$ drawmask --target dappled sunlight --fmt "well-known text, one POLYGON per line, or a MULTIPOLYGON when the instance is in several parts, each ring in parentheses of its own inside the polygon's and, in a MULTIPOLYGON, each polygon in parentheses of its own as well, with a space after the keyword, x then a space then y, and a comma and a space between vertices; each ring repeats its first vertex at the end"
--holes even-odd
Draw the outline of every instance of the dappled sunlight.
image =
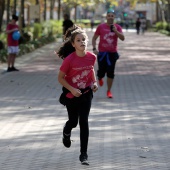
MULTIPOLYGON (((89 142, 88 151, 90 166, 82 169, 95 169, 114 170, 129 169, 133 170, 142 169, 146 170, 157 169, 169 169, 168 163, 170 156, 169 146, 170 136, 169 132, 170 126, 170 117, 169 113, 170 109, 170 80, 169 63, 170 59, 168 51, 170 47, 166 44, 169 40, 155 33, 137 36, 134 32, 125 32, 126 37, 126 41, 120 43, 120 58, 117 63, 115 75, 115 81, 112 90, 114 98, 110 99, 106 97, 107 86, 104 78, 104 84, 94 95, 91 110, 89 116, 89 142), (155 39, 153 43, 153 35, 155 39)), ((63 127, 68 118, 66 107, 60 104, 58 100, 62 90, 57 78, 58 71, 62 61, 55 56, 52 51, 56 44, 46 46, 35 53, 29 54, 25 60, 22 59, 19 64, 21 72, 14 72, 0 76, 0 107, 1 111, 0 116, 1 139, 0 140, 1 162, 9 167, 19 167, 16 165, 21 165, 21 169, 27 165, 29 169, 64 169, 73 169, 78 170, 83 168, 79 163, 79 151, 80 141, 79 136, 80 132, 79 125, 72 130, 71 139, 72 141, 71 148, 67 149, 62 145, 62 133, 63 127)), ((89 32, 89 37, 93 33, 89 32)), ((95 68, 97 71, 97 63, 95 68)), ((92 49, 90 45, 88 48, 92 49)))

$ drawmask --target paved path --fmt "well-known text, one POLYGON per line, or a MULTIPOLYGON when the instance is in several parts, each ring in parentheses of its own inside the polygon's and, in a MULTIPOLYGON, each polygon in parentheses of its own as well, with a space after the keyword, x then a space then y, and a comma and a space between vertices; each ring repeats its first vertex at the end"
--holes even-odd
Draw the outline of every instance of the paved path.
MULTIPOLYGON (((20 72, 15 72, 0 74, 0 170, 85 170, 83 169, 100 170, 170 170, 170 68, 170 38, 156 33, 147 33, 143 36, 131 31, 125 33, 126 37, 126 41, 119 43, 119 51, 121 56, 117 63, 115 81, 113 89, 114 99, 106 99, 106 84, 95 93, 89 119, 90 129, 89 146, 88 151, 90 166, 82 166, 78 160, 79 154, 79 127, 75 128, 72 133, 72 138, 73 142, 70 149, 65 148, 61 142, 63 125, 67 118, 65 107, 59 104, 58 99, 61 92, 61 87, 57 81, 57 75, 61 61, 53 54, 53 50, 57 47, 57 43, 44 46, 44 47, 21 57, 17 58, 16 65, 20 70, 20 72)), ((6 66, 1 64, 0 71, 2 72, 6 66)), ((92 32, 88 31, 89 38, 92 38, 92 32)), ((91 44, 88 49, 91 50, 91 44)))

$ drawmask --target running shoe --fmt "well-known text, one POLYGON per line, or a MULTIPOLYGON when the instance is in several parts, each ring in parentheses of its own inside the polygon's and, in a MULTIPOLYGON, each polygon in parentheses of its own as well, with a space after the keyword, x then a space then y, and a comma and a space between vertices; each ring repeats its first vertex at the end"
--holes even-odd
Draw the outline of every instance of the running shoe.
POLYGON ((107 91, 107 97, 109 98, 113 98, 113 96, 111 92, 112 91, 107 91))
POLYGON ((79 159, 82 165, 89 165, 89 163, 87 159, 88 159, 88 156, 86 152, 82 152, 80 156, 79 155, 79 159))
POLYGON ((97 81, 99 81, 99 85, 102 86, 103 86, 104 83, 102 78, 97 81))
POLYGON ((71 141, 70 136, 71 138, 71 133, 68 134, 64 133, 64 130, 65 126, 64 124, 63 131, 63 136, 62 141, 64 146, 68 148, 71 146, 71 141))

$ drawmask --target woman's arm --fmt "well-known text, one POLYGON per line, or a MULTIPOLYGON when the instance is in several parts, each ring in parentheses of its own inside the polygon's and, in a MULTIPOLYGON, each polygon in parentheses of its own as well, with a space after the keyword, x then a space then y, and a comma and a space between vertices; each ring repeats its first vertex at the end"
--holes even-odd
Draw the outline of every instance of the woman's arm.
POLYGON ((67 74, 63 73, 65 72, 59 71, 58 78, 59 83, 70 91, 75 97, 78 97, 83 94, 81 92, 80 90, 75 88, 68 84, 68 83, 65 79, 65 75, 67 74))

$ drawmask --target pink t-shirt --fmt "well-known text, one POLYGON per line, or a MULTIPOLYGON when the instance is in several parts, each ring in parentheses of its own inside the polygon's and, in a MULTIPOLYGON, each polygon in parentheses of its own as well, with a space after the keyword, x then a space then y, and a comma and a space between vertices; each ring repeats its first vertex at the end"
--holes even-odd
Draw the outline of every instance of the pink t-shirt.
MULTIPOLYGON (((13 32, 12 32, 8 34, 7 35, 7 42, 8 46, 18 46, 18 40, 13 40, 12 36, 13 32)), ((11 30, 15 28, 19 28, 18 25, 9 23, 7 26, 6 30, 11 30)))
POLYGON ((94 65, 96 61, 96 57, 93 53, 89 52, 88 51, 84 57, 80 57, 76 55, 76 52, 74 52, 72 53, 64 59, 62 64, 60 68, 60 71, 64 72, 66 74, 65 79, 70 85, 76 88, 83 89, 91 85, 93 81, 93 73, 94 65))
MULTIPOLYGON (((117 47, 118 37, 115 33, 110 31, 110 27, 107 23, 103 23, 99 25, 96 30, 95 35, 99 35, 100 36, 100 40, 99 43, 98 48, 100 52, 117 52, 117 47)), ((114 24, 114 25, 120 33, 122 33, 122 29, 120 25, 116 24, 114 24)))

